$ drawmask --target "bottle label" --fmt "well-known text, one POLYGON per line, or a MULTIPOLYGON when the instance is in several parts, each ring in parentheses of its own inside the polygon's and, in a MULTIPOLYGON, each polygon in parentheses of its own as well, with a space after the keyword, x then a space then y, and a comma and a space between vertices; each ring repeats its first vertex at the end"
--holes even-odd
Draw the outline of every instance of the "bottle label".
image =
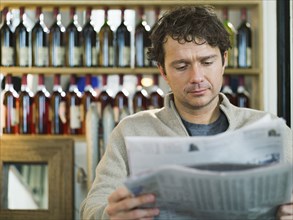
POLYGON ((80 121, 83 122, 85 117, 85 110, 83 105, 80 105, 80 121))
POLYGON ((22 119, 24 123, 28 122, 29 119, 28 118, 30 112, 29 97, 24 97, 22 101, 22 119))
POLYGON ((58 113, 61 121, 62 121, 63 124, 65 124, 67 120, 66 119, 66 103, 65 101, 61 101, 59 105, 58 113))
POLYGON ((81 64, 81 48, 79 47, 74 47, 73 50, 73 66, 80 66, 81 64))
POLYGON ((123 48, 123 59, 122 63, 123 62, 121 66, 130 66, 130 47, 126 46, 123 48))
POLYGON ((247 47, 246 51, 247 57, 247 67, 251 67, 252 65, 252 60, 251 57, 252 59, 251 55, 252 53, 251 52, 251 48, 247 47))
POLYGON ((64 66, 65 60, 65 47, 56 47, 55 50, 55 54, 53 54, 53 66, 64 66))
POLYGON ((109 48, 109 55, 108 59, 109 61, 108 65, 110 66, 114 66, 114 48, 115 47, 111 46, 109 48))
POLYGON ((114 120, 116 124, 119 122, 119 107, 118 106, 114 106, 113 109, 114 116, 114 120))
POLYGON ((1 62, 3 66, 13 66, 14 64, 14 51, 13 47, 8 47, 2 46, 2 51, 1 62))
POLYGON ((70 106, 70 128, 72 129, 76 129, 81 128, 80 111, 80 106, 70 106))
POLYGON ((97 61, 98 55, 96 47, 93 47, 92 50, 92 66, 97 66, 97 61))
POLYGON ((19 65, 22 66, 28 66, 29 64, 29 48, 27 47, 20 47, 19 50, 19 65))
POLYGON ((18 124, 18 112, 16 108, 12 108, 11 111, 11 126, 14 126, 18 124))
POLYGON ((38 47, 37 50, 36 56, 35 58, 36 62, 36 66, 47 66, 48 64, 48 47, 38 47))

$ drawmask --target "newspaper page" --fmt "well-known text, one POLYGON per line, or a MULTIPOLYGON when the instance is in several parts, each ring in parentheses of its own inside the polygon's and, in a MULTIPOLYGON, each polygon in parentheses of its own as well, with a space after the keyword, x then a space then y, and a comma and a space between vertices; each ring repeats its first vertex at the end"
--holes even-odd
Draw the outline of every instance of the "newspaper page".
POLYGON ((213 136, 199 137, 126 137, 126 143, 131 174, 124 184, 136 195, 144 193, 153 193, 157 196, 155 206, 160 208, 160 216, 156 219, 226 219, 275 219, 276 206, 290 201, 292 190, 292 165, 284 163, 283 158, 283 122, 280 118, 273 120, 269 117, 265 117, 257 122, 241 129, 213 136))

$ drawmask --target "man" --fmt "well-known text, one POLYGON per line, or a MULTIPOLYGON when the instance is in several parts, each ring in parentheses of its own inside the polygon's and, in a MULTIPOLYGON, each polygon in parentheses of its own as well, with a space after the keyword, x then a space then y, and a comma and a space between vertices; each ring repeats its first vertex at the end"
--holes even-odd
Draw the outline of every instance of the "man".
MULTIPOLYGON (((96 170, 96 177, 91 189, 81 208, 81 218, 86 219, 152 219, 159 214, 160 210, 156 208, 142 209, 137 207, 155 202, 155 196, 151 194, 133 197, 127 189, 122 185, 129 172, 128 162, 124 139, 125 136, 179 136, 202 135, 212 135, 230 130, 234 130, 251 123, 268 113, 250 109, 239 108, 232 105, 224 95, 220 93, 224 71, 227 61, 227 51, 230 47, 229 36, 221 22, 210 7, 191 6, 179 8, 164 15, 158 22, 153 29, 151 37, 153 44, 148 53, 150 59, 156 61, 161 74, 171 88, 172 93, 166 95, 164 108, 137 113, 122 120, 113 131, 109 140, 106 152, 96 170)), ((280 207, 278 214, 279 219, 293 219, 293 204, 288 204, 280 207)), ((288 162, 292 162, 292 141, 290 128, 286 127, 287 142, 285 155, 288 162)))

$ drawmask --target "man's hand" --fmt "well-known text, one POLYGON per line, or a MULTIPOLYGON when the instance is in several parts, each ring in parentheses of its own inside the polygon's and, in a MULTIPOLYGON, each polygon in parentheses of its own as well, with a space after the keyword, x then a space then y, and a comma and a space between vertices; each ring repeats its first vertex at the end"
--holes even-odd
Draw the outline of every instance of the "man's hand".
POLYGON ((122 219, 132 220, 133 219, 152 219, 159 214, 159 209, 157 208, 137 208, 139 207, 146 204, 154 203, 155 201, 155 196, 151 194, 147 194, 136 197, 133 197, 131 193, 124 187, 120 187, 111 194, 108 199, 108 205, 106 208, 106 212, 109 216, 111 220, 122 219))
POLYGON ((289 204, 284 204, 279 207, 277 215, 277 219, 280 220, 293 220, 293 203, 287 203, 289 204))

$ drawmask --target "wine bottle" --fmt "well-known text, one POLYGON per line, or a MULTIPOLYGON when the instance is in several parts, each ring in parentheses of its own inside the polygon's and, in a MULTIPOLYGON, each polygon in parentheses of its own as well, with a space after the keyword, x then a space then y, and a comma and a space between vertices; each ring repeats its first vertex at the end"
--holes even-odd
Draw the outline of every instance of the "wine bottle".
POLYGON ((75 7, 71 7, 70 10, 70 18, 71 20, 69 24, 66 29, 67 49, 67 65, 70 67, 78 67, 82 65, 82 41, 81 37, 82 37, 81 33, 82 29, 78 22, 78 20, 75 7))
POLYGON ((238 79, 238 84, 236 98, 236 103, 238 107, 245 107, 249 108, 250 106, 249 94, 245 88, 244 76, 239 76, 238 79))
POLYGON ((226 7, 224 8, 223 9, 223 24, 226 30, 229 34, 230 41, 232 49, 231 47, 228 51, 228 68, 236 68, 237 66, 237 48, 236 39, 237 31, 232 23, 230 22, 228 14, 228 8, 226 7))
POLYGON ((65 36, 66 38, 65 31, 65 27, 62 25, 61 20, 61 15, 57 6, 53 10, 54 21, 50 28, 49 39, 50 46, 49 50, 50 56, 49 55, 50 66, 55 67, 60 67, 65 66, 65 55, 66 41, 65 36))
POLYGON ((130 114, 129 107, 129 103, 128 101, 129 97, 129 93, 123 86, 123 77, 124 77, 121 73, 119 76, 119 86, 117 94, 115 95, 114 102, 114 106, 113 106, 115 125, 116 125, 125 117, 130 114))
POLYGON ((153 87, 151 89, 149 96, 149 109, 159 108, 163 107, 164 103, 164 93, 159 87, 159 76, 158 74, 154 74, 153 77, 153 87))
POLYGON ((4 8, 2 12, 3 13, 4 21, 2 26, 1 27, 0 31, 1 49, 1 65, 4 66, 14 66, 15 64, 15 37, 10 27, 10 20, 6 17, 8 17, 8 8, 4 8))
POLYGON ((48 66, 49 62, 49 30, 45 24, 44 21, 44 15, 43 15, 41 7, 37 7, 36 10, 36 17, 37 21, 34 26, 32 30, 32 65, 34 66, 43 67, 48 66))
POLYGON ((122 8, 121 11, 121 22, 116 31, 115 42, 116 40, 115 46, 116 44, 116 66, 121 67, 130 67, 131 57, 130 40, 131 42, 130 32, 127 27, 125 21, 124 14, 125 12, 125 8, 122 8))
POLYGON ((135 66, 138 67, 148 67, 152 64, 151 63, 147 58, 146 53, 147 53, 147 49, 151 46, 151 42, 149 37, 150 26, 149 26, 144 18, 144 8, 140 7, 138 12, 139 16, 139 23, 136 25, 135 30, 135 66))
POLYGON ((141 73, 140 75, 139 73, 137 76, 137 83, 136 90, 133 96, 133 112, 135 113, 140 111, 145 110, 148 108, 148 103, 149 99, 147 91, 143 88, 141 83, 142 77, 141 73))
POLYGON ((44 84, 44 75, 39 73, 38 78, 38 83, 37 90, 35 94, 34 98, 35 126, 35 130, 36 134, 50 134, 51 132, 50 111, 50 94, 46 88, 44 84))
POLYGON ((34 94, 33 93, 30 89, 27 84, 27 74, 23 74, 22 77, 22 81, 21 90, 19 94, 19 133, 22 134, 30 134, 34 133, 33 105, 34 94))
POLYGON ((98 36, 99 34, 99 51, 100 51, 98 55, 99 59, 99 66, 104 67, 113 67, 114 65, 114 45, 113 47, 114 41, 114 33, 111 29, 110 25, 108 23, 108 9, 107 6, 104 10, 105 14, 105 21, 100 30, 98 36))
POLYGON ((89 6, 86 10, 86 22, 82 30, 83 41, 84 51, 84 57, 83 55, 84 60, 83 62, 85 67, 92 67, 97 66, 98 57, 97 48, 97 41, 98 37, 93 25, 92 26, 91 14, 92 8, 90 7, 89 6))
POLYGON ((250 23, 247 20, 247 12, 246 8, 242 8, 241 13, 241 23, 237 30, 237 38, 238 58, 238 67, 241 68, 251 68, 252 66, 252 52, 251 54, 252 48, 252 32, 250 23))
POLYGON ((90 107, 90 105, 96 101, 96 96, 97 96, 96 92, 93 88, 91 84, 91 74, 86 74, 85 79, 86 82, 85 83, 84 93, 82 94, 81 101, 81 120, 82 126, 81 133, 84 134, 85 134, 86 124, 85 125, 86 119, 85 121, 87 112, 90 107))
POLYGON ((68 133, 71 134, 81 134, 81 97, 82 95, 78 88, 76 84, 76 77, 73 73, 70 78, 70 83, 69 92, 66 93, 66 110, 70 112, 66 114, 66 120, 68 124, 68 133))
POLYGON ((20 15, 20 22, 16 28, 15 30, 16 46, 16 65, 19 66, 25 67, 29 66, 30 62, 29 55, 30 57, 29 49, 30 45, 29 44, 30 39, 29 38, 29 33, 26 26, 25 25, 25 11, 24 7, 20 7, 20 11, 19 9, 20 15))
POLYGON ((102 88, 100 93, 98 97, 97 98, 97 106, 99 118, 99 138, 100 154, 103 155, 110 134, 115 126, 113 107, 113 95, 112 91, 108 89, 107 84, 107 75, 102 75, 102 88))
POLYGON ((230 76, 226 75, 224 75, 224 78, 222 90, 221 92, 227 97, 232 104, 236 104, 236 100, 235 100, 236 98, 234 92, 233 92, 231 87, 230 84, 230 76))
POLYGON ((19 108, 19 96, 17 92, 15 90, 12 83, 12 77, 11 73, 6 75, 6 80, 3 98, 3 107, 4 105, 3 112, 4 119, 3 122, 3 133, 8 134, 14 134, 18 133, 18 128, 19 118, 18 114, 19 108))
POLYGON ((51 121, 52 126, 51 131, 52 129, 52 134, 64 134, 66 130, 66 118, 65 113, 66 95, 62 88, 60 84, 60 74, 55 74, 54 77, 54 83, 53 90, 51 95, 51 99, 50 99, 52 116, 51 121))

